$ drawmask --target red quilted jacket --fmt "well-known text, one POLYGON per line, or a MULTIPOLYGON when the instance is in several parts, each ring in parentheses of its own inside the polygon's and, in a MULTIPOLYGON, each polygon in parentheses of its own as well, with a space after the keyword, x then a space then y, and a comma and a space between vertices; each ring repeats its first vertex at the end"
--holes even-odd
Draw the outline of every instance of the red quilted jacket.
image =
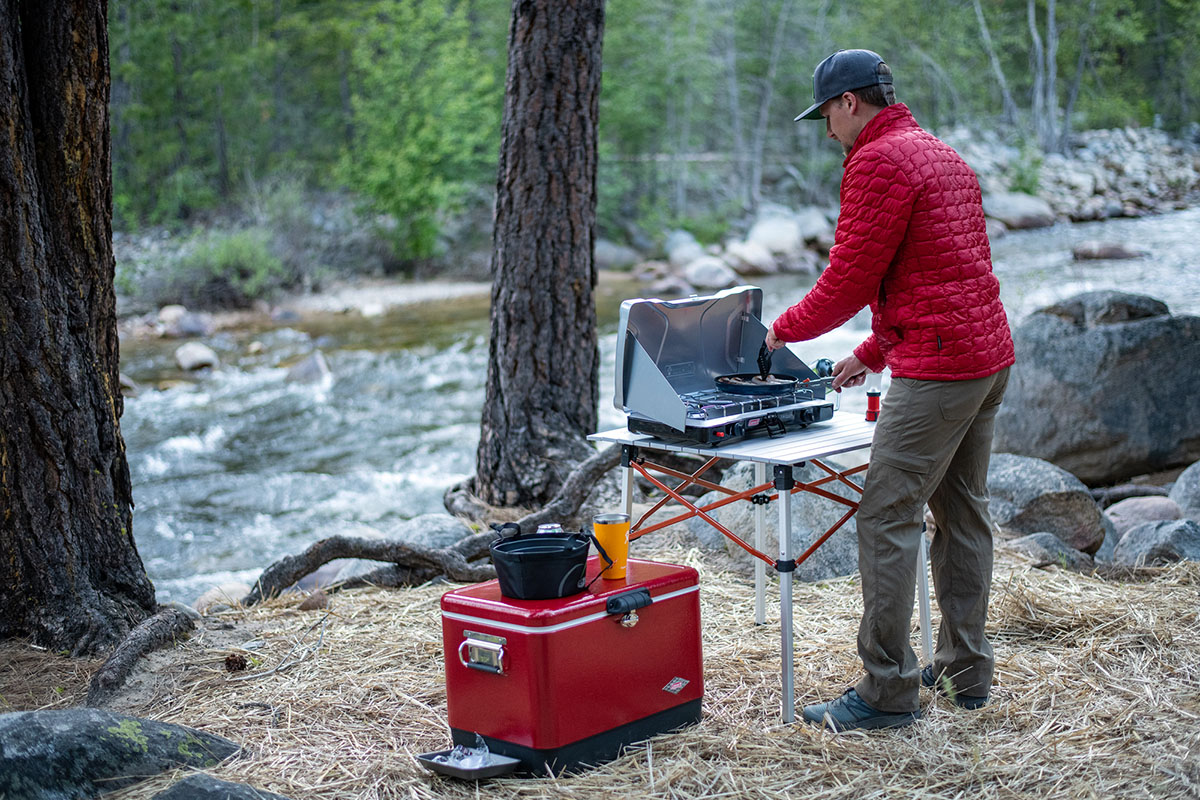
POLYGON ((992 271, 979 185, 974 173, 953 149, 919 127, 903 103, 884 108, 864 127, 844 163, 839 217, 829 265, 802 301, 788 309, 772 324, 777 337, 784 341, 810 340, 843 324, 867 304, 872 308, 872 335, 853 351, 872 372, 891 367, 894 376, 928 380, 964 380, 988 376, 1014 363, 1014 348, 1006 316, 999 298, 999 283, 992 271))

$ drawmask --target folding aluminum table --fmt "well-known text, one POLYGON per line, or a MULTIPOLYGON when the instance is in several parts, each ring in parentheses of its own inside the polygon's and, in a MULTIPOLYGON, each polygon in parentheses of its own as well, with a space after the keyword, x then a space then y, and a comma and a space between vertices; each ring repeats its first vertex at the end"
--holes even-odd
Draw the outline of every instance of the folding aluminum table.
MULTIPOLYGON (((866 469, 866 464, 842 470, 820 459, 870 447, 875 425, 847 412, 837 412, 831 420, 775 438, 753 438, 717 448, 659 439, 620 428, 594 434, 588 438, 622 446, 623 504, 632 521, 632 483, 635 470, 666 494, 664 498, 631 525, 630 540, 697 516, 755 556, 755 623, 765 624, 765 571, 767 564, 778 572, 780 587, 782 711, 783 723, 795 721, 792 607, 794 569, 849 520, 858 509, 858 500, 842 497, 821 487, 836 480, 861 495, 861 488, 849 478, 866 469), (797 558, 792 556, 791 494, 802 491, 812 493, 847 507, 844 515, 797 558), (754 486, 740 493, 703 479, 703 474, 721 459, 754 462, 754 486), (753 546, 715 520, 709 512, 738 501, 755 502, 755 537, 753 546), (708 457, 705 463, 691 475, 648 460, 642 451, 674 452, 708 457), (779 557, 776 561, 761 551, 765 544, 765 503, 778 499, 779 515, 779 557), (681 489, 693 484, 727 495, 700 507, 681 494, 681 489), (809 483, 795 481, 793 468, 810 462, 827 474, 809 483), (687 510, 655 524, 648 524, 651 517, 672 499, 687 510), (672 487, 650 472, 682 481, 672 487), (766 481, 767 465, 773 466, 773 481, 766 481)), ((917 579, 923 647, 927 661, 932 662, 932 643, 926 566, 926 541, 922 535, 917 579)))

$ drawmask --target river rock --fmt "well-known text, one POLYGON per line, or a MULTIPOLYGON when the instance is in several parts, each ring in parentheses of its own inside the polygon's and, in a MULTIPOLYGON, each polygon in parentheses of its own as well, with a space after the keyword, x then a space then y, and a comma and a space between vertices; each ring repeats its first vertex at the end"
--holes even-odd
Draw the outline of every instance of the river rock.
POLYGON ((185 371, 193 371, 205 368, 216 368, 220 362, 216 353, 210 347, 198 342, 189 342, 180 346, 175 352, 175 359, 178 366, 185 371))
POLYGON ((157 322, 165 328, 173 324, 189 312, 183 305, 175 304, 169 304, 160 308, 157 314, 157 322))
POLYGON ((1052 533, 1046 532, 1038 532, 1008 541, 1008 546, 1042 563, 1050 562, 1058 564, 1070 570, 1083 572, 1092 570, 1096 566, 1092 556, 1072 548, 1052 533))
POLYGON ((757 276, 773 274, 779 271, 779 267, 772 253, 759 242, 747 241, 732 241, 726 246, 725 258, 730 267, 734 269, 739 275, 748 276, 757 276))
POLYGON ((1118 502, 1104 510, 1104 514, 1112 521, 1118 538, 1132 528, 1143 523, 1168 520, 1176 520, 1182 518, 1182 513, 1178 504, 1167 497, 1150 497, 1129 498, 1118 502))
POLYGON ((1095 562, 1099 564, 1108 564, 1112 563, 1115 548, 1119 538, 1116 532, 1114 524, 1109 517, 1102 515, 1101 519, 1104 529, 1104 537, 1099 548, 1092 555, 1095 562))
POLYGON ((1053 224, 1055 220, 1054 212, 1046 201, 1034 196, 1017 192, 1004 192, 984 195, 983 205, 986 216, 1002 221, 1009 229, 1023 229, 1045 227, 1053 224))
POLYGON ((648 288, 648 294, 654 297, 662 297, 666 298, 687 296, 697 293, 696 289, 680 276, 669 275, 651 284, 648 288))
POLYGON ((251 592, 251 587, 243 582, 236 582, 230 581, 205 590, 191 605, 199 614, 206 614, 218 610, 222 610, 236 605, 251 592))
POLYGON ((127 397, 136 397, 140 394, 141 388, 133 379, 123 373, 119 373, 119 385, 122 396, 127 397))
POLYGON ((1025 534, 1050 532, 1074 549, 1090 554, 1099 550, 1105 537, 1103 515, 1084 484, 1068 472, 1044 460, 1006 453, 993 453, 988 471, 987 486, 991 497, 989 511, 994 521, 1004 530, 1025 534))
POLYGON ((673 268, 679 269, 691 262, 706 255, 704 249, 690 232, 679 230, 673 232, 667 237, 664 248, 668 261, 673 268))
POLYGON ((287 372, 286 377, 287 382, 310 385, 327 386, 332 384, 333 378, 332 373, 324 356, 320 350, 316 350, 308 356, 290 367, 287 372))
POLYGON ((739 282, 737 274, 717 256, 706 255, 687 264, 684 269, 683 278, 692 286, 702 290, 716 290, 736 286, 739 282))
POLYGON ((759 219, 750 229, 746 240, 764 248, 772 253, 790 253, 804 248, 804 237, 798 220, 792 216, 781 216, 777 215, 759 219))
POLYGON ((1139 258, 1145 256, 1145 253, 1118 242, 1107 242, 1096 240, 1088 240, 1077 245, 1072 249, 1073 260, 1122 260, 1139 258))
POLYGON ((1114 563, 1128 566, 1159 566, 1182 560, 1200 560, 1200 523, 1191 520, 1154 521, 1136 526, 1124 534, 1118 543, 1114 555, 1114 563))
POLYGON ((287 797, 238 783, 223 781, 202 773, 197 773, 177 782, 167 789, 154 795, 152 800, 289 800, 287 797))
POLYGON ((418 516, 403 523, 393 532, 392 537, 410 544, 440 549, 452 546, 462 539, 473 534, 472 530, 460 520, 448 514, 438 513, 429 513, 418 516))
POLYGON ((194 338, 211 336, 215 330, 215 323, 213 317, 209 314, 185 311, 182 315, 174 316, 170 322, 165 324, 164 335, 170 338, 194 338))
POLYGON ((0 714, 0 796, 25 800, 71 800, 96 797, 176 767, 210 768, 238 751, 240 746, 225 738, 189 728, 90 708, 47 710, 0 714))
POLYGON ((794 216, 802 239, 807 243, 819 242, 833 236, 833 227, 826 215, 821 209, 810 206, 799 209, 794 216))
MULTIPOLYGON (((853 574, 858 567, 857 527, 853 517, 797 568, 794 574, 797 580, 812 582, 853 574)), ((793 556, 799 556, 846 512, 846 506, 806 492, 792 494, 792 510, 793 556)), ((740 536, 753 546, 755 504, 737 501, 712 512, 717 521, 740 536)), ((725 473, 720 484, 739 492, 753 485, 753 463, 739 462, 725 473)), ((772 504, 767 507, 764 529, 766 542, 762 551, 773 558, 778 555, 778 507, 772 504)), ((733 541, 725 540, 725 548, 733 558, 749 567, 756 560, 733 541)), ((794 470, 795 480, 809 482, 828 475, 811 464, 794 470)), ((711 535, 703 527, 711 527, 697 517, 686 522, 688 527, 699 540, 711 535)), ((857 500, 859 495, 837 481, 822 487, 840 496, 857 500)), ((703 505, 725 497, 721 492, 710 492, 697 499, 697 505, 703 505)), ((772 474, 768 469, 767 480, 771 480, 772 474)))
POLYGON ((1183 516, 1196 521, 1200 521, 1200 460, 1183 471, 1176 480, 1170 491, 1169 496, 1180 508, 1183 516))
POLYGON ((1004 402, 996 418, 994 446, 995 450, 1041 458, 1055 463, 1091 485, 1108 485, 1132 477, 1190 464, 1200 458, 1200 370, 1181 366, 1200 364, 1200 316, 1171 316, 1163 303, 1152 298, 1113 291, 1084 293, 1031 314, 1014 332, 1017 356, 1004 402))
POLYGON ((1004 223, 999 220, 988 218, 986 220, 986 228, 987 236, 990 242, 996 241, 1004 236, 1008 233, 1008 228, 1004 223))
POLYGON ((606 239, 601 238, 596 240, 594 258, 597 269, 628 271, 636 264, 641 261, 641 255, 635 250, 627 246, 618 244, 606 239))

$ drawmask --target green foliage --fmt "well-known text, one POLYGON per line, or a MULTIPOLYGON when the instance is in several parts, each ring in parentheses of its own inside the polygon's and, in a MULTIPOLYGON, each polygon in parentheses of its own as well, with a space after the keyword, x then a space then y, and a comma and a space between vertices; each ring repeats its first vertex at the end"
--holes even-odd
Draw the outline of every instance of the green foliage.
POLYGON ((389 0, 373 5, 376 24, 364 26, 352 56, 361 82, 353 100, 355 141, 340 162, 339 173, 349 185, 366 196, 374 210, 391 215, 396 226, 391 231, 398 254, 405 259, 423 260, 435 254, 441 214, 454 209, 472 185, 490 177, 497 147, 501 99, 488 70, 475 55, 464 3, 449 11, 442 3, 389 0))
POLYGON ((1036 195, 1040 185, 1040 172, 1043 161, 1042 152, 1032 145, 1028 143, 1021 147, 1018 158, 1011 167, 1009 177, 1011 191, 1036 195))
MULTIPOLYGON (((293 272, 292 252, 310 249, 317 232, 298 210, 315 190, 354 193, 405 259, 424 260, 437 253, 467 192, 490 197, 495 180, 510 4, 507 0, 361 0, 349 4, 309 0, 112 1, 108 3, 115 223, 123 231, 150 224, 191 225, 243 201, 253 224, 271 231, 273 249, 293 272)), ((606 7, 599 123, 598 221, 602 234, 620 239, 632 222, 652 234, 684 222, 706 236, 716 234, 718 216, 739 217, 759 198, 790 203, 828 203, 835 197, 841 155, 816 123, 793 123, 792 117, 811 102, 811 70, 821 58, 839 47, 869 47, 883 54, 895 72, 897 93, 926 127, 995 126, 1002 115, 1001 91, 971 3, 952 0, 880 0, 865 4, 830 3, 826 0, 610 0, 606 7)), ((1042 116, 1060 124, 1073 91, 1076 97, 1069 122, 1076 128, 1156 124, 1177 132, 1198 118, 1200 88, 1191 78, 1200 66, 1200 3, 1188 0, 1057 0, 1056 113, 1042 116)), ((1019 111, 1020 136, 1037 136, 1032 123, 1035 51, 1026 0, 979 0, 999 63, 1019 111)), ((1037 187, 1038 165, 1031 151, 1012 178, 1027 191, 1037 187)), ((1049 0, 1033 0, 1034 22, 1046 46, 1049 33, 1049 0)))
POLYGON ((270 234, 261 229, 249 229, 229 234, 200 235, 172 267, 167 285, 163 289, 163 296, 155 299, 159 303, 178 302, 190 307, 245 307, 255 300, 265 298, 288 284, 290 277, 281 260, 270 251, 270 234))

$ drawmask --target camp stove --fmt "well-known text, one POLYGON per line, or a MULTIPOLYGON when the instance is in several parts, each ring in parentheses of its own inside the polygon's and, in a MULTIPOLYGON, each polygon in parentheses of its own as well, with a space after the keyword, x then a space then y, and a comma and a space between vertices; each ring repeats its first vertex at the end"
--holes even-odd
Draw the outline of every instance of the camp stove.
POLYGON ((628 415, 628 430, 662 439, 715 446, 757 435, 776 437, 832 418, 836 403, 826 398, 832 365, 825 359, 818 363, 819 375, 785 347, 775 351, 763 365, 756 366, 767 329, 761 320, 762 289, 744 285, 710 295, 677 300, 633 299, 622 302, 618 332, 614 405, 628 415))

